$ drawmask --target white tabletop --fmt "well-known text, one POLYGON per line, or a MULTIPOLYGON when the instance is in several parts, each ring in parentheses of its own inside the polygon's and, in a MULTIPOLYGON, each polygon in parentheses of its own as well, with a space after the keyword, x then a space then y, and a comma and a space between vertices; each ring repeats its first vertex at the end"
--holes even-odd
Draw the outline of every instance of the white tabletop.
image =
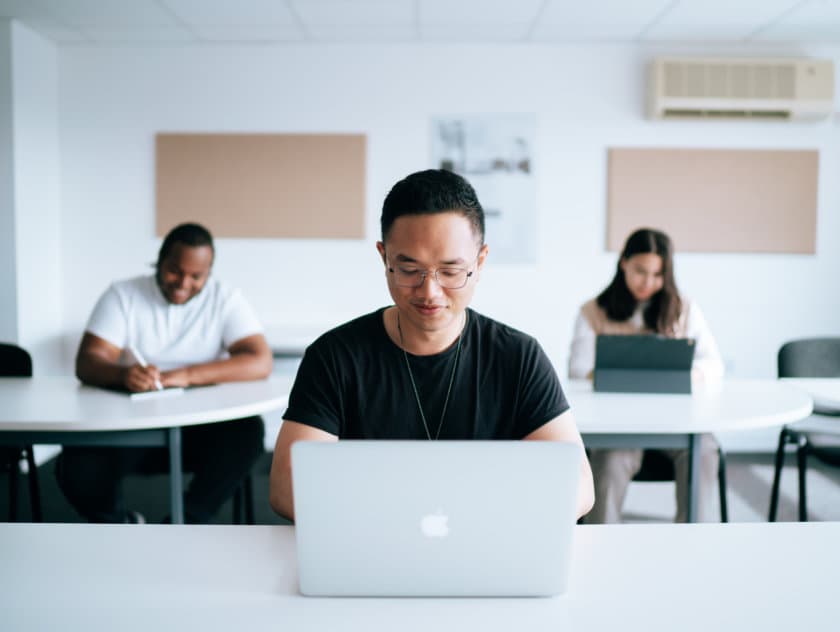
POLYGON ((273 376, 266 380, 239 382, 186 389, 183 394, 155 399, 133 400, 126 394, 83 385, 74 377, 36 377, 30 378, 0 378, 0 431, 76 431, 131 430, 183 426, 248 417, 280 408, 286 405, 292 381, 290 376, 273 376))
POLYGON ((840 613, 835 577, 840 566, 840 523, 745 523, 735 524, 577 526, 569 592, 562 597, 527 599, 437 599, 305 598, 298 594, 293 527, 273 526, 63 525, 0 524, 0 606, 5 630, 105 630, 197 629, 202 630, 289 630, 442 631, 457 630, 666 631, 835 629, 840 613))
POLYGON ((591 382, 580 380, 565 383, 565 392, 580 431, 585 434, 662 434, 713 433, 744 430, 785 424, 805 418, 812 412, 812 401, 807 393, 793 385, 776 380, 725 380, 719 383, 695 387, 691 395, 667 394, 612 393, 593 392, 591 382))
POLYGON ((840 412, 840 378, 783 378, 783 382, 796 386, 803 389, 812 397, 815 407, 840 412))

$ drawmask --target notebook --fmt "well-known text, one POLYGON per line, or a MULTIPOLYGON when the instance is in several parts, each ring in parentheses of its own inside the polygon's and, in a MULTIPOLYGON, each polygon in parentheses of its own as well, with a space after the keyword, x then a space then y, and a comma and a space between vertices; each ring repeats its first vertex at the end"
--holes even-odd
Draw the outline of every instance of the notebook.
POLYGON ((566 591, 576 510, 581 450, 577 444, 536 441, 342 441, 336 442, 296 442, 292 448, 293 483, 300 590, 307 596, 550 596, 566 591))
POLYGON ((675 393, 691 393, 691 370, 695 347, 694 338, 670 338, 654 335, 599 335, 596 340, 596 351, 594 375, 594 391, 606 392, 675 393))

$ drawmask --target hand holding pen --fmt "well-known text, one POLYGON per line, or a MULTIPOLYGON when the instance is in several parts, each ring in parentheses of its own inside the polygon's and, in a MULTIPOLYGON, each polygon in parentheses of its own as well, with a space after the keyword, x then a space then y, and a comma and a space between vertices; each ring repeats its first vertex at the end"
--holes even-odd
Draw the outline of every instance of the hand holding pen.
POLYGON ((129 346, 128 350, 132 353, 137 364, 131 367, 126 375, 125 382, 126 387, 132 392, 155 390, 162 390, 163 388, 160 378, 160 373, 156 367, 148 365, 144 358, 134 346, 129 346))

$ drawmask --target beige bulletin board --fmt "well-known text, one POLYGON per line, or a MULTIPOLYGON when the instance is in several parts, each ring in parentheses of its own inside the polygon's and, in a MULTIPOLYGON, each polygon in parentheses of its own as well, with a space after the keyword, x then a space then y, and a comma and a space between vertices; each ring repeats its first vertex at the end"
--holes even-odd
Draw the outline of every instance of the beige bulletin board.
POLYGON ((662 229, 672 237, 676 251, 714 252, 815 253, 818 170, 818 152, 807 150, 738 150, 613 148, 609 150, 608 181, 608 228, 607 242, 609 251, 620 251, 627 236, 640 226, 662 229))
POLYGON ((192 221, 204 224, 217 237, 250 238, 320 238, 357 239, 364 238, 365 199, 366 136, 358 134, 167 134, 156 135, 156 232, 160 237, 179 223, 192 221))

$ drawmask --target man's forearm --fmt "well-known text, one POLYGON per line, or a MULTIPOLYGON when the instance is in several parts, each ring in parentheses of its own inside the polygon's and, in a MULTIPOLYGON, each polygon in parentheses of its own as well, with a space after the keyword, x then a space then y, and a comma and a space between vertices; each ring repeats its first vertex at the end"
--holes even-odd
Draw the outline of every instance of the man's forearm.
MULTIPOLYGON (((223 360, 219 360, 185 367, 188 385, 202 385, 227 382, 263 379, 270 374, 272 366, 271 358, 252 354, 242 353, 223 360)), ((165 378, 170 373, 175 374, 177 370, 170 372, 165 372, 161 375, 165 378)))
POLYGON ((123 386, 125 378, 126 367, 92 354, 80 354, 76 360, 76 375, 80 381, 87 384, 106 387, 123 386))
POLYGON ((285 471, 282 472, 272 469, 270 481, 269 500, 271 507, 277 514, 294 522, 294 507, 291 477, 291 471, 285 471))

